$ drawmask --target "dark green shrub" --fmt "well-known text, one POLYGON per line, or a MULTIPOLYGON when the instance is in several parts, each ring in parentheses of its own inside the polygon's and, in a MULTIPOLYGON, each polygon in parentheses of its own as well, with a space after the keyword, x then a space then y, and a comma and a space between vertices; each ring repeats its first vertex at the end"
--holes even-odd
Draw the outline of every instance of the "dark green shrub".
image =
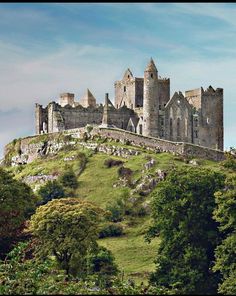
POLYGON ((65 193, 63 187, 58 181, 54 180, 53 181, 49 181, 37 191, 39 195, 42 199, 37 205, 41 205, 45 204, 53 199, 61 198, 65 196, 65 193))
POLYGON ((126 168, 122 166, 122 168, 121 166, 118 170, 118 176, 122 178, 128 178, 126 179, 130 178, 133 172, 130 168, 126 168))
POLYGON ((119 160, 117 160, 109 158, 110 159, 106 159, 104 162, 104 165, 108 168, 115 166, 118 166, 123 164, 123 161, 119 160))
POLYGON ((123 235, 123 227, 121 225, 113 223, 111 223, 106 225, 102 228, 102 229, 99 234, 99 238, 111 237, 115 237, 123 235))
POLYGON ((105 209, 111 213, 107 218, 108 221, 117 222, 119 222, 123 220, 123 218, 125 211, 125 204, 123 200, 119 200, 108 206, 105 209))
POLYGON ((76 176, 72 169, 71 169, 67 171, 62 175, 60 176, 58 180, 63 186, 64 187, 68 187, 73 189, 77 189, 78 187, 78 181, 76 176))

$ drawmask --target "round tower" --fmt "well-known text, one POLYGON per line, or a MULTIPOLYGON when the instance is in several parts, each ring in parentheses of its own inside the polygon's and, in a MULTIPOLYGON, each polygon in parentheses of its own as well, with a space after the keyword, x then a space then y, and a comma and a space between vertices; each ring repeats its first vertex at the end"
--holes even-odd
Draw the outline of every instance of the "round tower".
POLYGON ((149 136, 158 137, 158 82, 158 72, 154 62, 151 57, 151 59, 146 68, 144 72, 144 86, 143 109, 143 135, 145 136, 149 136))

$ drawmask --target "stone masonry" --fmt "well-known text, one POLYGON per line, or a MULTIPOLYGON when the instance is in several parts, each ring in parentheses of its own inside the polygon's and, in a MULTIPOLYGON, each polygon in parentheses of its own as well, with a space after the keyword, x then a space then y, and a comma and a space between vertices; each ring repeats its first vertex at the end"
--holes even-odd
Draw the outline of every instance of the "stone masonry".
POLYGON ((201 87, 197 89, 185 91, 185 95, 181 92, 176 92, 170 98, 170 79, 160 77, 153 59, 151 59, 144 72, 144 78, 140 78, 134 77, 130 69, 126 69, 122 80, 114 82, 115 92, 114 106, 106 93, 105 104, 97 104, 96 100, 92 93, 88 89, 83 97, 77 102, 72 93, 62 93, 58 103, 54 102, 50 102, 45 108, 36 103, 36 110, 35 114, 36 124, 36 134, 57 132, 82 127, 88 125, 122 129, 128 131, 142 135, 175 142, 182 142, 215 149, 222 151, 224 146, 223 115, 223 89, 210 86, 205 90, 201 87))

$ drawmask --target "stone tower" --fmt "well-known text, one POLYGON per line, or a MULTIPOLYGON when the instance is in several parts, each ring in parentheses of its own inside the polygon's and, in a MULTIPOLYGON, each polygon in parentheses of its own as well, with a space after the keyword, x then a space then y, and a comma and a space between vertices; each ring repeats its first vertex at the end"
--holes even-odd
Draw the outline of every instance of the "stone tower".
POLYGON ((159 104, 158 99, 158 72, 156 67, 152 58, 151 59, 144 72, 144 86, 143 109, 143 135, 145 136, 149 136, 158 137, 158 108, 159 104))

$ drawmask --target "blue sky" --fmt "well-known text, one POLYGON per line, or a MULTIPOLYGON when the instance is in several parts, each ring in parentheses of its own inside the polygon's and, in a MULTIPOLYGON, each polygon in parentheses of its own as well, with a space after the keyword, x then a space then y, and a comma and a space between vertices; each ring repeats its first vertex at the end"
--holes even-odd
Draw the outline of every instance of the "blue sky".
POLYGON ((49 101, 58 100, 60 92, 73 92, 78 100, 85 92, 86 88, 90 89, 99 102, 103 103, 105 93, 109 91, 110 99, 114 100, 114 81, 121 78, 125 70, 129 67, 135 76, 142 77, 144 69, 150 58, 154 59, 160 75, 171 79, 171 96, 176 91, 182 91, 211 85, 215 88, 220 87, 224 88, 224 105, 225 149, 236 145, 236 98, 236 4, 224 3, 135 3, 100 3, 96 4, 76 3, 48 3, 16 4, 0 3, 0 149, 0 159, 4 145, 15 138, 34 134, 34 106, 36 102, 46 105, 49 101))

